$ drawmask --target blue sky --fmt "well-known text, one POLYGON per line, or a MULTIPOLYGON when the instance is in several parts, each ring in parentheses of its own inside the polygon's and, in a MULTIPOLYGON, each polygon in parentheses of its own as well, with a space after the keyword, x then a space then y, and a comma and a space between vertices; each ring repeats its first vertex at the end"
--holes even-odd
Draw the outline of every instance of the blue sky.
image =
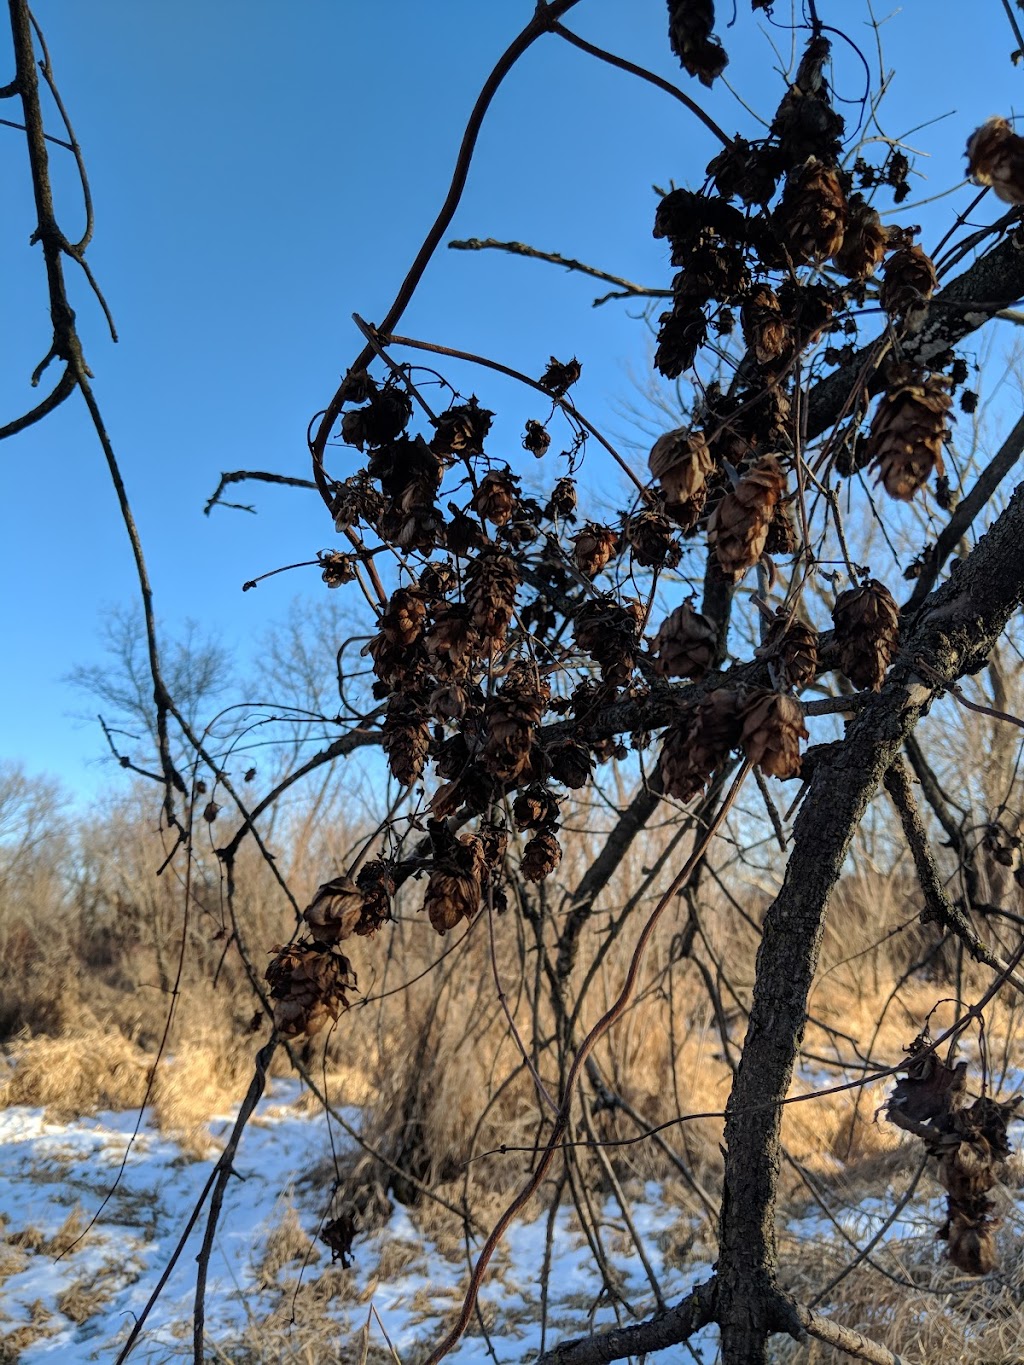
MULTIPOLYGON (((36 9, 87 161, 96 207, 96 237, 88 257, 112 307, 122 341, 113 347, 81 278, 72 283, 95 383, 140 525, 164 631, 173 635, 192 617, 259 671, 253 645, 296 596, 314 600, 325 591, 314 569, 279 576, 243 597, 242 581, 331 545, 335 535, 317 498, 249 485, 238 494, 259 507, 258 517, 220 510, 207 519, 202 508, 222 469, 261 468, 308 477, 304 430, 360 347, 351 312, 381 318, 441 200, 467 114, 486 70, 534 9, 529 1, 364 4, 310 0, 289 7, 264 0, 181 0, 173 6, 126 0, 39 0, 36 9)), ((654 285, 669 283, 666 246, 651 239, 655 184, 698 184, 716 145, 708 131, 671 99, 549 37, 538 43, 497 96, 452 234, 522 239, 654 285)), ((61 681, 71 667, 99 659, 98 631, 105 610, 134 600, 131 556, 99 450, 79 398, 0 450, 2 618, 6 664, 0 672, 0 756, 58 776, 86 796, 109 779, 99 730, 73 718, 90 704, 61 681)), ((551 355, 579 355, 585 370, 575 396, 589 417, 628 439, 622 405, 637 401, 633 377, 649 372, 649 335, 619 304, 592 310, 595 285, 545 266, 499 256, 439 251, 401 330, 490 355, 537 375, 551 355)), ((977 6, 968 26, 960 2, 936 0, 895 13, 886 26, 886 63, 897 71, 884 126, 893 136, 937 115, 954 115, 908 139, 928 154, 926 195, 957 183, 966 135, 990 113, 1011 113, 1022 74, 1007 59, 1014 42, 998 0, 977 6)), ((0 411, 4 419, 33 401, 26 379, 50 341, 45 295, 20 134, 0 127, 0 171, 6 191, 0 229, 4 305, 0 344, 0 411)), ((680 83, 730 132, 752 130, 751 118, 723 87, 707 93, 680 71, 666 44, 663 0, 584 0, 569 14, 569 26, 680 83)), ((722 30, 736 85, 768 116, 782 91, 761 32, 768 26, 739 3, 736 27, 722 30)), ((516 456, 524 400, 486 375, 451 374, 488 407, 513 406, 494 434, 516 456)), ((855 0, 818 0, 823 19, 848 24, 874 65, 874 41, 855 0)), ((69 234, 81 220, 69 158, 55 148, 53 162, 69 234)), ((837 48, 836 91, 855 98, 864 84, 859 58, 837 48)), ((970 202, 967 192, 900 220, 931 223, 970 202)), ((582 477, 611 495, 607 466, 592 458, 582 477)), ((6 101, 0 115, 18 118, 17 101, 6 101)), ((788 33, 772 33, 787 58, 788 33)))

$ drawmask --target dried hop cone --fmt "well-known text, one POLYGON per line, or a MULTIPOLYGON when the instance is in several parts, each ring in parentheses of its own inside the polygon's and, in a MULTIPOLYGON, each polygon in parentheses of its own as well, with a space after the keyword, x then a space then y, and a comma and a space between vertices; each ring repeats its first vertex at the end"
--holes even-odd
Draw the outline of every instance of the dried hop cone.
POLYGON ((559 803, 553 792, 542 783, 534 783, 518 794, 513 804, 512 811, 516 827, 520 830, 537 830, 557 822, 559 814, 559 803))
POLYGON ((709 87, 725 68, 729 60, 720 42, 713 34, 715 15, 713 0, 668 0, 670 41, 672 49, 687 72, 709 87))
POLYGON ((528 881, 541 882, 553 873, 560 863, 562 856, 562 849, 555 834, 549 830, 542 830, 529 841, 524 850, 521 865, 522 876, 528 881))
POLYGON ((508 470, 492 470, 484 476, 470 503, 471 508, 484 518, 497 526, 505 525, 512 517, 518 504, 519 486, 519 479, 508 470))
POLYGON ((785 686, 798 691, 814 679, 818 670, 818 633, 812 626, 796 618, 789 618, 784 608, 780 608, 768 629, 763 642, 755 653, 775 665, 779 679, 785 686))
POLYGON ((553 779, 562 785, 574 790, 585 788, 590 779, 593 768, 593 761, 589 749, 577 741, 570 739, 556 741, 548 745, 544 753, 550 766, 553 779))
POLYGON ((605 568, 617 551, 619 540, 618 534, 610 528, 588 521, 585 526, 574 535, 572 557, 576 567, 587 579, 593 579, 605 568))
POLYGON ((551 441, 550 435, 542 423, 534 419, 529 419, 526 423, 522 443, 524 449, 533 454, 535 458, 542 458, 550 447, 551 441))
POLYGON ((581 375, 581 365, 575 356, 567 362, 560 362, 552 355, 547 368, 538 382, 544 389, 555 397, 562 397, 579 379, 581 375))
POLYGON ((717 647, 717 633, 712 622, 698 611, 687 601, 673 610, 662 623, 653 641, 652 648, 655 669, 660 676, 699 679, 712 665, 717 647))
POLYGON ((322 569, 322 579, 329 588, 335 589, 353 580, 355 575, 352 557, 337 551, 321 551, 318 555, 318 561, 322 569))
POLYGON ((469 565, 466 576, 466 601, 470 609, 471 621, 481 636, 495 647, 502 645, 515 608, 515 599, 520 580, 516 562, 496 548, 488 546, 469 565))
POLYGON ((708 527, 709 543, 715 552, 724 575, 735 581, 756 564, 764 551, 774 512, 784 489, 784 477, 776 456, 768 455, 757 461, 739 481, 734 489, 723 497, 712 513, 708 527))
POLYGON ((740 696, 737 692, 717 688, 697 702, 687 704, 675 722, 665 730, 659 764, 659 770, 664 793, 686 803, 704 789, 713 772, 723 764, 731 751, 740 742, 741 726, 740 696))
POLYGON ((340 876, 321 885, 302 914, 315 940, 322 944, 337 944, 357 932, 363 916, 364 900, 362 891, 353 879, 347 876, 340 876))
POLYGON ((336 1021, 341 1011, 349 1008, 348 993, 356 988, 356 979, 349 960, 336 948, 300 940, 290 945, 274 947, 275 956, 265 973, 274 1003, 274 1025, 284 1037, 313 1036, 330 1022, 336 1021))
POLYGON ((801 765, 800 740, 808 738, 802 707, 795 697, 762 688, 748 693, 743 706, 741 742, 747 759, 767 775, 785 779, 799 775, 801 765))
POLYGON ((1024 138, 1014 133, 1009 122, 1000 116, 990 119, 973 133, 967 144, 968 172, 975 184, 991 187, 999 198, 1005 202, 1017 205, 1024 203, 1024 138))
POLYGON ((851 279, 861 281, 871 276, 884 257, 887 247, 888 235, 878 214, 860 194, 854 194, 849 199, 847 220, 842 246, 833 255, 833 263, 839 273, 851 279))
POLYGON ((430 876, 424 902, 424 908, 434 929, 442 935, 454 927, 462 920, 473 918, 480 904, 486 859, 483 841, 475 835, 463 833, 438 863, 430 876))
POLYGON ((841 594, 832 612, 840 658, 840 668, 856 687, 879 691, 898 642, 899 628, 899 608, 885 585, 873 579, 841 594))
POLYGON ((867 444, 867 452, 875 462, 879 478, 889 495, 899 500, 910 500, 925 483, 933 471, 943 475, 942 445, 948 434, 946 416, 953 404, 945 376, 902 367, 895 375, 874 416, 867 444))
POLYGON ((706 496, 707 483, 715 468, 715 462, 702 431, 679 428, 663 435, 655 443, 650 453, 649 464, 651 474, 659 483, 668 514, 687 529, 696 524, 706 496))
POLYGON ((775 212, 776 229, 786 245, 795 264, 819 263, 835 255, 843 245, 847 215, 847 204, 837 170, 811 156, 802 166, 789 173, 780 203, 775 212))
POLYGON ((558 480, 553 488, 544 514, 547 518, 552 519, 557 516, 568 518, 573 518, 577 505, 577 497, 575 481, 570 478, 564 477, 558 480))
POLYGON ((678 563, 682 553, 673 535, 673 526, 666 516, 648 509, 626 519, 623 529, 625 539, 629 545, 636 562, 645 567, 658 568, 665 567, 674 568, 678 563))
POLYGON ((480 406, 474 394, 465 404, 454 405, 434 420, 435 434, 430 443, 431 449, 438 455, 472 456, 483 454, 483 443, 490 429, 494 413, 480 406))
POLYGON ((421 778, 430 741, 429 714, 412 698, 399 693, 390 697, 383 725, 383 744, 393 776, 403 786, 411 786, 421 778))
POLYGON ((894 252, 887 262, 879 295, 882 307, 889 317, 901 321, 907 331, 913 332, 919 329, 926 313, 925 305, 937 286, 937 276, 933 262, 919 245, 911 243, 894 252))
POLYGON ((763 367, 788 359, 793 345, 791 330, 783 314, 778 296, 768 284, 760 283, 754 285, 743 302, 741 309, 741 326, 744 339, 757 364, 763 367))

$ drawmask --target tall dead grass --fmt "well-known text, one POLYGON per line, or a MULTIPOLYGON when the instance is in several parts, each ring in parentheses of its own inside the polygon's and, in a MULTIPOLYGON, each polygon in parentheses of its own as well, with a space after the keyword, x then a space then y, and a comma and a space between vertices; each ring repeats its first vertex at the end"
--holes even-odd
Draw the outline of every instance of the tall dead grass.
MULTIPOLYGON (((354 1210, 368 1227, 394 1197, 417 1205, 416 1218, 436 1243, 460 1255, 467 1217, 485 1226, 532 1162, 548 1095, 558 1096, 569 1053, 620 992, 639 931, 669 873, 637 895, 675 830, 669 822, 639 839, 595 904, 558 1009, 552 997, 552 973, 571 895, 603 843, 609 819, 580 809, 557 876, 521 910, 482 911, 473 922, 441 940, 423 919, 415 880, 398 897, 395 925, 350 947, 363 994, 330 1032, 296 1048, 298 1057, 338 1110, 358 1107, 362 1146, 321 1170, 322 1183, 335 1191, 332 1210, 354 1210), (571 1040, 564 1034, 564 1012, 579 1011, 571 1040)), ((50 868, 31 894, 8 895, 0 912, 0 1022, 11 1060, 0 1077, 0 1105, 44 1105, 56 1116, 150 1104, 154 1120, 201 1155, 209 1149, 208 1119, 241 1099, 267 1025, 258 1018, 245 960, 261 975, 268 950, 293 932, 295 911, 265 863, 246 848, 234 867, 235 895, 229 906, 218 861, 209 850, 195 855, 187 888, 175 866, 157 878, 167 847, 151 827, 149 803, 122 801, 97 818, 75 847, 63 846, 71 871, 50 868), (174 1004, 161 1064, 153 1067, 174 1004)), ((608 1165, 581 1147, 578 1167, 591 1187, 607 1193, 615 1180, 630 1199, 656 1178, 701 1228, 702 1246, 712 1259, 722 1118, 749 1011, 760 920, 774 890, 773 859, 727 853, 704 878, 696 898, 671 904, 650 944, 632 1000, 620 1022, 597 1046, 572 1137, 605 1142, 608 1165), (665 1125, 657 1142, 644 1138, 644 1128, 665 1125)), ((894 1065, 939 999, 955 993, 950 972, 956 966, 961 997, 981 994, 987 972, 932 952, 936 931, 919 925, 920 899, 909 867, 874 850, 854 859, 836 891, 809 1010, 802 1063, 783 1117, 783 1200, 798 1208, 811 1187, 838 1208, 879 1187, 908 1145, 877 1113, 889 1086, 878 1081, 879 1067, 894 1065)), ((845 1320, 913 1355, 939 1339, 914 1318, 946 1281, 930 1240, 909 1280, 916 1287, 928 1266, 935 1284, 884 1300, 870 1267, 849 1274, 837 1296, 845 1320)), ((357 835, 337 816, 334 843, 324 842, 308 812, 275 832, 278 865, 302 905, 320 880, 342 869, 357 835)), ((987 1020, 989 1062, 1013 1065, 1018 1018, 1010 1003, 993 1005, 987 1020)), ((810 1292, 850 1248, 828 1242, 825 1253, 796 1247, 792 1257, 810 1292)), ((1010 1331, 997 1303, 979 1340, 994 1352, 1010 1331)), ((780 1360, 831 1359, 792 1351, 780 1345, 780 1360)), ((935 1026, 952 1023, 954 1006, 943 1005, 935 1026)))

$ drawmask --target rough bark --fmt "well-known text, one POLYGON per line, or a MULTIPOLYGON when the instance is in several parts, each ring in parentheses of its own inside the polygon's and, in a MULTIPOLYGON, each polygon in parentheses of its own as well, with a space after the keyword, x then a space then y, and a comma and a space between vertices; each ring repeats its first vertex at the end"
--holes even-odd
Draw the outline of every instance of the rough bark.
POLYGON ((780 1158, 780 1103, 787 1093, 806 1021, 806 1002, 817 962, 829 897, 839 877, 855 831, 882 778, 939 688, 918 676, 914 664, 921 658, 947 682, 981 668, 1009 617, 1024 597, 1024 566, 1019 549, 1024 530, 1024 489, 1018 488, 1006 510, 971 555, 925 605, 881 692, 864 706, 850 724, 847 737, 818 767, 794 828, 793 849, 780 893, 767 913, 758 958, 753 1003, 742 1057, 728 1106, 725 1137, 727 1147, 719 1268, 719 1307, 724 1365, 765 1365, 768 1335, 784 1326, 777 1319, 775 1205, 780 1158))

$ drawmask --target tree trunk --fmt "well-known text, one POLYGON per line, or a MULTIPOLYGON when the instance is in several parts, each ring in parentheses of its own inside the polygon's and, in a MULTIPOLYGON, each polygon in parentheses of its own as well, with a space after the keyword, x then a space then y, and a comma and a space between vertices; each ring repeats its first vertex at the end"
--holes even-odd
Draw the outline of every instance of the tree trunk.
POLYGON ((838 879, 855 830, 887 769, 938 690, 928 673, 917 672, 918 659, 949 682, 982 666, 1012 611, 1020 605, 1024 588, 1024 561, 1019 550, 1024 534, 1024 490, 1018 489, 1005 511, 971 555, 925 607, 882 689, 851 722, 846 741, 819 764, 794 829, 792 852, 781 891, 767 914, 757 960, 753 1005, 741 1061, 730 1097, 725 1132, 726 1158, 719 1266, 719 1315, 724 1365, 764 1365, 769 1333, 788 1328, 776 1285, 777 1255, 774 1221, 780 1162, 781 1102, 787 1094, 805 1026, 807 999, 817 962, 829 897, 838 879))

